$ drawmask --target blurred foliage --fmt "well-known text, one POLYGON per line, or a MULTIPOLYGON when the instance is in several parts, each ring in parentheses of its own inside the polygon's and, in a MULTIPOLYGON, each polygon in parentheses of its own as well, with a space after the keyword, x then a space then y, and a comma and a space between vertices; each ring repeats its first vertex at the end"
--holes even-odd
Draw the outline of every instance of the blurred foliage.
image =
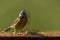
POLYGON ((30 18, 29 21, 30 23, 26 25, 26 26, 23 30, 27 29, 28 30, 32 31, 33 30, 46 31, 59 31, 60 29, 60 0, 0 0, 0 30, 2 30, 7 27, 11 25, 11 23, 15 20, 18 15, 19 11, 22 9, 26 9, 28 14, 30 14, 30 18))

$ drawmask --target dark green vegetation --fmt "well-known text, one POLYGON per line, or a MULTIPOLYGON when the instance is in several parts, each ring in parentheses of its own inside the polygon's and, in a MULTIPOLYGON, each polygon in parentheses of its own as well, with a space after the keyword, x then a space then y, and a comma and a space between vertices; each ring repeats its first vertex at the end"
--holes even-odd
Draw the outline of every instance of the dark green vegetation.
POLYGON ((21 9, 26 9, 29 14, 30 12, 30 17, 31 15, 29 22, 30 20, 30 24, 27 24, 25 29, 32 30, 46 31, 58 31, 59 30, 60 32, 60 0, 0 0, 0 30, 2 30, 6 27, 10 26, 11 24, 15 19, 18 15, 18 14, 21 9))

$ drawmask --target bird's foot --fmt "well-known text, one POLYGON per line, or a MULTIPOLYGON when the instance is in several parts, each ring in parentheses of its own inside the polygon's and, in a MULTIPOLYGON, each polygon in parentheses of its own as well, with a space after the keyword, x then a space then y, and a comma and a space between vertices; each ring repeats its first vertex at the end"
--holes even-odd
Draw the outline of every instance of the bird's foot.
POLYGON ((25 31, 23 35, 26 35, 30 32, 27 31, 25 31))
POLYGON ((14 32, 12 33, 15 35, 18 33, 14 32))
POLYGON ((26 35, 30 32, 26 31, 24 32, 13 32, 14 35, 17 35, 15 34, 25 36, 26 35))
POLYGON ((25 35, 21 32, 13 32, 14 35, 19 35, 17 36, 22 35, 24 36, 25 35))

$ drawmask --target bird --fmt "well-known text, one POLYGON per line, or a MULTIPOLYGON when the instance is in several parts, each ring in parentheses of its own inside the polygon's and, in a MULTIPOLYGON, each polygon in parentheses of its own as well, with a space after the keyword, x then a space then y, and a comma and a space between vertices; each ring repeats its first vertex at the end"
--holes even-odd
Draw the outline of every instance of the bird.
MULTIPOLYGON (((15 34, 17 32, 19 31, 17 30, 23 29, 26 25, 28 21, 28 19, 27 14, 25 10, 21 10, 19 13, 18 17, 17 17, 11 25, 11 26, 8 27, 3 30, 5 32, 7 32, 11 29, 13 29, 15 34)), ((27 34, 27 31, 26 32, 27 34)))

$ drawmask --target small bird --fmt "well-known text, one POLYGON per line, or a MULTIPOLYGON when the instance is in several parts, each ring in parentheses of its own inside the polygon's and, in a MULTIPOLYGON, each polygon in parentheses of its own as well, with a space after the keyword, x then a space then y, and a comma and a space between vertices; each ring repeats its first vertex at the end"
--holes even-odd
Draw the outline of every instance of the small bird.
POLYGON ((10 29, 14 29, 14 32, 19 32, 17 31, 23 28, 24 28, 28 21, 28 18, 25 10, 21 10, 18 16, 14 22, 12 23, 13 24, 2 31, 6 32, 10 30, 10 29))

